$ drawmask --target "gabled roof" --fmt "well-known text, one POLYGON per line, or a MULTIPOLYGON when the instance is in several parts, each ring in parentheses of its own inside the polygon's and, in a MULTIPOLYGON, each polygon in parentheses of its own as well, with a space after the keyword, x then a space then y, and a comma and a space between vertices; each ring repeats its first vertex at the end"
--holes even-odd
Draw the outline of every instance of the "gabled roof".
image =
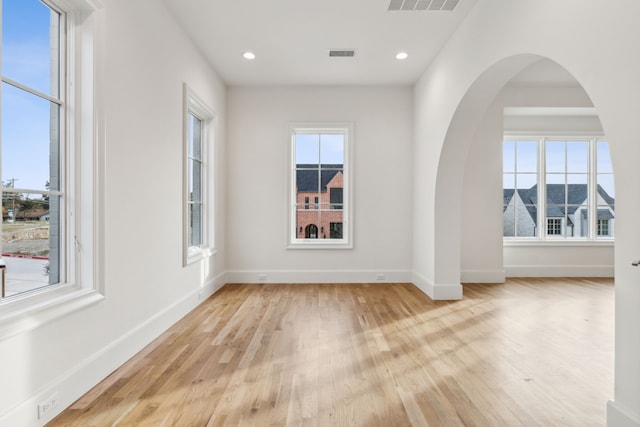
POLYGON ((327 185, 334 177, 338 172, 342 172, 343 166, 342 164, 321 164, 319 169, 319 164, 296 164, 296 182, 297 192, 318 192, 318 178, 320 175, 320 192, 327 192, 327 185))
MULTIPOLYGON (((568 214, 574 214, 577 209, 587 200, 588 193, 587 188, 587 184, 546 184, 547 217, 564 217, 568 214)), ((528 189, 518 189, 517 192, 535 224, 537 220, 537 184, 528 189)), ((608 194, 599 184, 597 190, 599 194, 611 209, 598 209, 598 219, 614 218, 611 212, 615 210, 615 199, 608 194)), ((511 201, 515 193, 515 189, 503 189, 503 201, 504 199, 503 212, 511 201)))

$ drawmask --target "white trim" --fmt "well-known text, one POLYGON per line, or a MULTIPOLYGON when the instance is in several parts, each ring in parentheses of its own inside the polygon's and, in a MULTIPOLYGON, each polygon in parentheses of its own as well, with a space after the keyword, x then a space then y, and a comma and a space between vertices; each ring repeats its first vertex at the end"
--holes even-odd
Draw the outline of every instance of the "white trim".
POLYGON ((506 247, 614 247, 615 243, 613 239, 609 239, 601 238, 596 240, 580 239, 561 239, 553 240, 555 239, 540 240, 535 238, 527 239, 507 238, 503 238, 503 246, 506 247))
POLYGON ((505 265, 504 268, 506 277, 607 277, 614 277, 614 273, 615 269, 614 265, 505 265))
POLYGON ((288 224, 286 234, 286 249, 353 249, 353 178, 354 174, 353 163, 354 127, 353 123, 335 122, 323 123, 289 123, 288 128, 288 147, 287 151, 288 157, 288 175, 287 180, 289 187, 287 214, 288 224), (297 195, 295 189, 295 175, 296 171, 295 150, 295 133, 334 133, 344 135, 343 189, 343 239, 297 239, 296 234, 296 211, 297 195))
POLYGON ((461 271, 461 283, 505 283, 505 273, 504 268, 500 270, 471 270, 461 271))
POLYGON ((183 149, 182 153, 183 171, 183 196, 182 200, 183 218, 183 267, 212 256, 217 252, 215 248, 215 156, 215 142, 214 137, 216 116, 212 109, 185 83, 183 83, 183 149), (202 246, 189 246, 189 173, 189 114, 192 114, 202 121, 201 172, 201 179, 202 235, 202 246))
POLYGON ((38 328, 60 317, 76 312, 101 301, 105 297, 94 290, 77 290, 69 292, 68 289, 54 289, 38 300, 27 297, 20 301, 11 301, 11 310, 0 318, 0 341, 4 340, 21 333, 38 328), (24 302, 21 308, 16 309, 15 304, 20 302, 24 302))
MULTIPOLYGON (((66 282, 6 299, 0 306, 0 340, 22 332, 37 328, 60 317, 79 310, 102 300, 104 291, 104 263, 101 246, 104 242, 104 228, 102 219, 104 214, 105 133, 102 98, 98 96, 102 87, 101 80, 95 76, 104 68, 99 65, 104 61, 104 39, 100 35, 102 19, 94 14, 96 2, 89 3, 84 0, 57 0, 46 2, 66 16, 66 25, 61 24, 61 56, 60 73, 66 83, 60 87, 60 96, 69 111, 60 124, 61 149, 60 156, 64 159, 60 177, 67 199, 74 203, 62 206, 61 223, 65 230, 61 242, 61 267, 66 282)), ((62 193, 49 191, 37 193, 48 194, 62 193)))
POLYGON ((408 270, 237 270, 235 271, 228 271, 226 278, 228 283, 263 283, 267 284, 280 283, 411 283, 411 272, 408 270), (384 278, 379 277, 384 274, 384 278))
POLYGON ((430 298, 433 300, 461 300, 463 297, 463 288, 461 284, 434 284, 432 281, 413 271, 412 276, 412 280, 413 284, 430 298))
POLYGON ((582 116, 591 117, 597 117, 598 113, 594 107, 504 107, 503 112, 504 116, 518 116, 529 117, 533 116, 544 117, 578 117, 582 116))
POLYGON ((640 414, 635 414, 631 410, 616 402, 611 400, 607 402, 607 426, 612 427, 640 427, 640 414))
POLYGON ((172 326, 179 320, 194 309, 204 300, 219 289, 225 276, 221 275, 211 280, 201 288, 189 293, 179 300, 149 318, 123 336, 119 337, 85 359, 50 382, 20 404, 0 415, 0 425, 15 426, 40 426, 48 422, 101 381, 172 326), (58 405, 42 419, 37 420, 37 412, 34 408, 53 393, 58 393, 58 405))

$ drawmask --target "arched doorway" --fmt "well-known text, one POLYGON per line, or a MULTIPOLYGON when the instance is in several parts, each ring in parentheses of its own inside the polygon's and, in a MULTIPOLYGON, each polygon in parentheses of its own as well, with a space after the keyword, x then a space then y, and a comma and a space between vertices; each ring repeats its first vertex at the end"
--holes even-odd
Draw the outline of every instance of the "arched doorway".
POLYGON ((308 239, 317 239, 318 237, 318 228, 315 224, 310 224, 305 227, 305 238, 308 239))

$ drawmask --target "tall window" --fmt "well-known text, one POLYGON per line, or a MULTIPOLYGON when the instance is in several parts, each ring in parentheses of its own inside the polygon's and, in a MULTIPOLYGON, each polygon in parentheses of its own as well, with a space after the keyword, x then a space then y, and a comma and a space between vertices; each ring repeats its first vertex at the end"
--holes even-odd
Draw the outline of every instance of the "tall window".
POLYGON ((1 118, 2 170, 2 251, 7 267, 6 281, 2 297, 8 297, 28 292, 65 281, 65 255, 63 251, 67 244, 64 216, 68 199, 67 192, 64 128, 66 113, 64 60, 65 47, 61 42, 65 25, 65 15, 51 5, 35 0, 2 0, 2 114, 1 118))
POLYGON ((315 126, 300 125, 291 127, 291 202, 289 247, 324 247, 347 248, 351 247, 350 222, 351 215, 349 202, 350 188, 349 150, 351 135, 351 126, 339 125, 315 126), (314 200, 313 209, 309 209, 309 200, 314 200))
POLYGON ((185 85, 184 90, 184 103, 185 107, 184 116, 185 125, 184 146, 184 202, 184 250, 183 261, 185 265, 198 260, 212 253, 214 240, 213 233, 213 185, 212 181, 213 151, 213 115, 208 107, 185 85))
POLYGON ((506 139, 503 144, 503 217, 504 237, 551 239, 592 239, 613 237, 613 224, 615 216, 615 204, 612 166, 607 141, 596 138, 540 138, 506 139), (546 224, 542 228, 537 224, 546 224))
POLYGON ((48 308, 57 303, 55 313, 61 314, 101 298, 98 293, 101 274, 97 249, 102 235, 101 176, 103 172, 96 159, 103 146, 100 138, 101 122, 96 114, 102 103, 93 96, 102 71, 95 66, 101 56, 95 48, 100 37, 96 30, 96 3, 82 0, 0 0, 2 7, 0 72, 1 76, 0 157, 2 208, 2 239, 0 243, 6 275, 2 285, 0 316, 19 323, 31 307, 38 307, 37 311, 30 313, 28 321, 35 324, 48 316, 48 308))

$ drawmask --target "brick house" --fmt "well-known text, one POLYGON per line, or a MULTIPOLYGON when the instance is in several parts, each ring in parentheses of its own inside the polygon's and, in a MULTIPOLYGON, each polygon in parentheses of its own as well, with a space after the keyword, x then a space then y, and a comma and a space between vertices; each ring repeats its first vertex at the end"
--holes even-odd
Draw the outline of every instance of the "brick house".
POLYGON ((343 211, 343 164, 297 164, 296 169, 296 238, 301 239, 342 239, 343 211))

